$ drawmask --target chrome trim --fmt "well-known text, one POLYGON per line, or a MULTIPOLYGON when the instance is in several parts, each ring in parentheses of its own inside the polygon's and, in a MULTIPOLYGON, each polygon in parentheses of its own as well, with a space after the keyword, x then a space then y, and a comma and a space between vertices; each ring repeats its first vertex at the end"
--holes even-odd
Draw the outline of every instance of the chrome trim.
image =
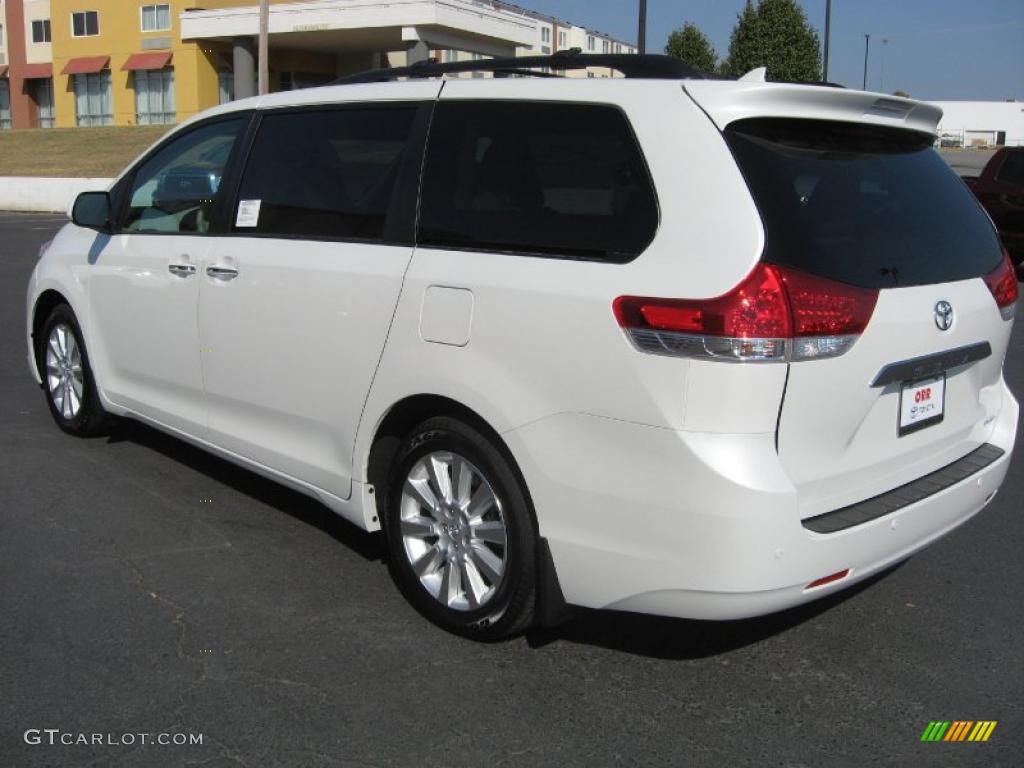
POLYGON ((633 346, 640 352, 665 356, 712 360, 731 363, 760 363, 801 362, 840 356, 849 350, 860 336, 852 335, 799 337, 792 339, 774 338, 747 339, 732 337, 719 337, 646 329, 624 328, 626 334, 633 346))

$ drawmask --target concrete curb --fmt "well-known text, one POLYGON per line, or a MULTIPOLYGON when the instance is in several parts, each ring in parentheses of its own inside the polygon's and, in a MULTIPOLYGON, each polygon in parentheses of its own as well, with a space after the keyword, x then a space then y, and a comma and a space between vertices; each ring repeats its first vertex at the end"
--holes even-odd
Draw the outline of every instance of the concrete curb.
POLYGON ((77 195, 82 191, 105 190, 111 185, 113 178, 64 178, 42 177, 0 177, 0 210, 28 212, 67 212, 77 195))

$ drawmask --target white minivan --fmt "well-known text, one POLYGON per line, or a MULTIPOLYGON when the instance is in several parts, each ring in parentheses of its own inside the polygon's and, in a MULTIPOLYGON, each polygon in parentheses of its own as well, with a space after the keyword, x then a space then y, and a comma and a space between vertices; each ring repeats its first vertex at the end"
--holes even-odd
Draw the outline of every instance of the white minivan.
POLYGON ((70 434, 96 435, 116 416, 136 418, 319 499, 354 525, 385 533, 393 578, 414 607, 446 629, 480 638, 500 638, 558 619, 572 605, 714 620, 774 612, 840 590, 911 555, 970 518, 992 499, 1007 472, 1019 409, 1001 374, 1019 287, 992 224, 969 191, 932 148, 939 109, 923 102, 833 87, 704 77, 665 57, 571 55, 480 61, 373 72, 330 86, 266 96, 216 107, 184 123, 142 156, 109 189, 79 196, 69 223, 44 250, 28 285, 28 359, 58 425, 70 434), (573 69, 610 65, 624 78, 522 77, 527 68, 573 69), (486 69, 497 77, 445 78, 468 68, 486 69))

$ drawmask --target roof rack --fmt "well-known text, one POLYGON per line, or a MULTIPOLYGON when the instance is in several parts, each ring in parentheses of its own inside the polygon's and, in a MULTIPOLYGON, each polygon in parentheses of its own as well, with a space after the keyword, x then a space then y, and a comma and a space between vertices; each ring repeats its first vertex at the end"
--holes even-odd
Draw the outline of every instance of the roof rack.
POLYGON ((715 76, 699 72, 680 60, 666 55, 616 54, 583 54, 578 47, 546 56, 508 57, 445 63, 423 61, 406 67, 377 69, 342 77, 335 81, 334 85, 383 82, 402 77, 413 78, 426 78, 466 72, 491 72, 498 77, 522 75, 540 77, 559 76, 551 72, 586 69, 590 67, 612 68, 627 78, 650 79, 704 79, 715 76), (546 68, 551 71, 535 71, 540 68, 546 68))

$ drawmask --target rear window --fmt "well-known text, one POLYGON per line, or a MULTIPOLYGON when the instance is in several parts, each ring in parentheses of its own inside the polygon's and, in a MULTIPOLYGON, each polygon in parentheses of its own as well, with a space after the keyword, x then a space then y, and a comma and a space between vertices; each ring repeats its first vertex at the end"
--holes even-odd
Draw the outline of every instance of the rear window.
POLYGON ((724 133, 761 213, 767 235, 764 260, 856 286, 878 288, 931 284, 973 278, 993 271, 1001 261, 1000 243, 988 218, 966 186, 932 148, 932 136, 904 130, 837 122, 768 118, 737 121, 724 133))
POLYGON ((433 119, 425 169, 418 243, 429 246, 620 262, 635 258, 652 241, 658 222, 657 204, 650 177, 626 117, 616 107, 581 104, 481 100, 439 103, 433 119))

